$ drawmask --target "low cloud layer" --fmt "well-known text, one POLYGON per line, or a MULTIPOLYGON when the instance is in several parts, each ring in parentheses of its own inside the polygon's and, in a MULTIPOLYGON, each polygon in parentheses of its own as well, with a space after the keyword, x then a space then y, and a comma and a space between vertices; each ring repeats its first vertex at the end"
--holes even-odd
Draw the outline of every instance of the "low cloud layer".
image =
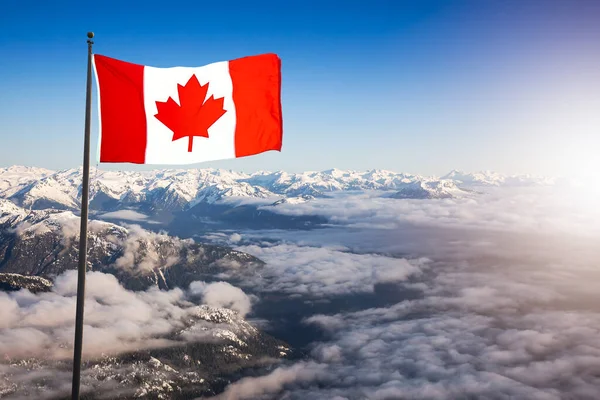
POLYGON ((240 289, 226 282, 218 282, 208 283, 197 281, 190 284, 189 293, 192 295, 201 297, 202 303, 214 307, 231 309, 238 312, 242 317, 250 312, 252 303, 251 298, 240 289))
POLYGON ((107 219, 116 219, 134 221, 147 221, 149 217, 147 215, 137 212, 133 210, 119 210, 102 214, 101 217, 107 219))
POLYGON ((136 225, 127 225, 128 230, 127 235, 122 243, 123 249, 123 254, 115 261, 115 265, 119 268, 144 272, 149 272, 159 267, 168 268, 179 261, 179 252, 183 243, 176 238, 169 237, 165 234, 161 234, 148 231, 136 225), (167 251, 168 255, 160 255, 158 250, 162 244, 168 244, 168 246, 164 246, 163 253, 167 251))
MULTIPOLYGON (((405 399, 600 399, 600 276, 598 244, 599 212, 587 198, 578 198, 569 193, 548 192, 549 188, 515 190, 493 190, 471 199, 445 200, 406 200, 384 199, 365 194, 333 199, 320 199, 288 208, 290 213, 317 213, 331 217, 334 227, 310 231, 276 231, 217 233, 210 238, 233 245, 268 262, 264 267, 248 272, 234 266, 222 270, 221 279, 234 278, 253 292, 311 303, 301 325, 318 330, 322 335, 306 348, 311 357, 276 368, 264 376, 246 377, 228 386, 218 399, 405 399), (337 297, 364 299, 365 293, 375 296, 379 284, 398 294, 392 302, 373 306, 354 301, 335 303, 335 308, 321 309, 319 305, 337 297), (400 298, 407 290, 419 292, 419 296, 400 298)), ((86 345, 89 350, 146 345, 163 337, 162 333, 177 325, 188 310, 187 301, 193 298, 245 312, 254 301, 238 289, 224 282, 192 284, 189 291, 125 293, 102 275, 98 293, 91 293, 86 310, 94 324, 86 345), (137 313, 131 325, 129 315, 137 313)), ((17 343, 17 337, 49 356, 61 356, 55 344, 70 340, 74 303, 75 277, 67 278, 52 293, 33 296, 24 292, 0 296, 0 352, 22 357, 29 350, 17 343)))
POLYGON ((416 269, 406 279, 391 277, 399 292, 406 288, 420 291, 421 295, 380 307, 322 312, 305 315, 304 325, 318 328, 325 336, 309 346, 312 360, 281 367, 266 376, 245 379, 229 386, 221 398, 244 398, 243 392, 256 393, 256 398, 319 399, 444 399, 467 398, 490 399, 600 399, 600 293, 597 288, 600 277, 597 237, 591 234, 599 230, 597 208, 582 206, 590 199, 581 199, 570 205, 565 199, 547 197, 526 189, 470 200, 403 201, 392 203, 366 195, 341 201, 319 200, 305 206, 328 214, 339 226, 335 228, 302 232, 242 232, 241 248, 280 266, 265 277, 266 288, 276 288, 292 295, 311 297, 316 292, 327 298, 343 292, 357 292, 388 278, 387 262, 407 262, 416 269))
POLYGON ((228 386, 222 394, 212 399, 217 400, 235 400, 250 399, 269 398, 269 395, 273 395, 278 393, 288 385, 293 384, 297 385, 306 382, 312 382, 325 381, 327 376, 326 365, 313 363, 298 363, 291 366, 278 368, 268 375, 255 378, 244 378, 232 385, 228 386))
MULTIPOLYGON (((185 327, 186 320, 195 313, 196 306, 192 301, 200 292, 208 305, 231 308, 244 314, 249 312, 251 305, 249 299, 241 290, 226 283, 215 283, 193 282, 189 293, 179 289, 164 291, 153 289, 143 292, 132 292, 123 288, 114 276, 90 271, 87 275, 85 316, 84 353, 86 357, 96 357, 129 351, 180 344, 183 337, 175 337, 169 334, 185 327)), ((76 271, 69 271, 57 278, 52 292, 35 294, 25 290, 7 293, 0 292, 0 355, 6 360, 33 357, 48 359, 67 359, 72 356, 77 276, 76 271)))
POLYGON ((422 281, 423 298, 403 301, 388 307, 373 308, 355 312, 309 315, 303 323, 320 328, 327 338, 311 345, 312 362, 300 362, 291 367, 283 367, 264 377, 248 378, 231 386, 222 398, 248 390, 269 393, 265 398, 314 399, 330 398, 409 399, 500 398, 533 399, 594 399, 599 397, 600 353, 600 296, 595 288, 600 274, 596 271, 573 268, 566 264, 561 267, 548 268, 520 263, 497 264, 492 259, 476 264, 460 262, 433 263, 433 276, 422 281))
POLYGON ((254 255, 267 263, 258 276, 249 276, 245 285, 265 292, 281 292, 291 295, 298 295, 316 298, 324 298, 331 296, 373 292, 375 285, 381 283, 401 282, 421 274, 427 263, 427 259, 398 259, 372 254, 356 254, 337 248, 302 246, 291 243, 280 243, 272 245, 253 245, 239 246, 238 250, 254 255))
POLYGON ((600 209, 596 206, 600 200, 600 193, 577 190, 571 187, 550 187, 500 188, 479 188, 482 192, 470 196, 466 198, 423 200, 392 199, 383 197, 381 192, 371 192, 360 194, 339 193, 332 199, 318 199, 300 204, 284 204, 268 208, 272 211, 292 215, 320 215, 328 217, 333 224, 353 228, 366 228, 393 229, 401 225, 410 224, 418 226, 442 226, 450 228, 464 228, 499 231, 519 231, 527 233, 535 233, 541 231, 554 231, 567 232, 579 236, 597 236, 600 232, 600 209))
MULTIPOLYGON (((98 220, 90 220, 88 226, 88 244, 90 253, 99 252, 108 256, 115 255, 114 262, 107 266, 127 270, 132 273, 148 273, 160 268, 168 268, 180 261, 180 254, 183 247, 188 244, 193 243, 192 239, 181 239, 170 236, 163 232, 158 233, 143 229, 138 225, 127 225, 121 226, 98 220)), ((32 214, 30 219, 18 220, 10 230, 15 233, 24 241, 45 234, 58 237, 62 245, 61 256, 78 246, 80 229, 80 218, 71 212, 54 212, 48 213, 39 211, 32 214)))

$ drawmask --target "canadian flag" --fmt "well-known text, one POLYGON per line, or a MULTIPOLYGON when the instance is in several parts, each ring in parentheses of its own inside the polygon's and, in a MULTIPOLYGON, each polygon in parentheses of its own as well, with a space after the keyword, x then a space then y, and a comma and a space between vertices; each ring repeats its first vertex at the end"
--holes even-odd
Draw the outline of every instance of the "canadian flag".
POLYGON ((281 151, 282 142, 281 77, 280 59, 274 54, 265 54, 197 67, 158 68, 130 63, 96 54, 93 58, 98 88, 100 128, 99 162, 124 162, 142 164, 185 164, 247 156, 271 150, 281 151))

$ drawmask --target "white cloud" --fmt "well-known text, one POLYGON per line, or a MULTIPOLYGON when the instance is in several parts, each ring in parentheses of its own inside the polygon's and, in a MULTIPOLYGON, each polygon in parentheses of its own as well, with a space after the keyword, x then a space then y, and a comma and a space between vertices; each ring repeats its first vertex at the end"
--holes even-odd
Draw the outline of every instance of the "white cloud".
MULTIPOLYGON (((95 357, 108 354, 117 354, 125 351, 168 346, 181 343, 184 337, 165 338, 172 332, 184 327, 188 318, 196 312, 196 306, 187 299, 201 293, 207 304, 222 307, 229 307, 246 314, 250 309, 250 300, 240 289, 224 283, 208 284, 194 282, 189 294, 180 289, 161 291, 154 288, 144 292, 134 292, 124 289, 113 275, 96 272, 88 272, 86 286, 84 353, 86 357, 95 357)), ((57 278, 52 292, 33 294, 25 290, 8 293, 0 292, 0 354, 7 358, 40 357, 46 359, 67 359, 71 357, 73 334, 77 273, 69 270, 57 278)))
POLYGON ((533 233, 541 231, 564 232, 579 236, 591 236, 600 234, 600 208, 595 206, 600 200, 600 194, 581 193, 561 186, 551 187, 498 188, 486 188, 484 193, 470 198, 422 200, 400 200, 381 197, 381 193, 369 192, 358 195, 342 193, 331 199, 318 199, 301 204, 284 204, 274 207, 271 211, 292 215, 322 215, 328 217, 333 224, 357 228, 394 229, 401 225, 410 224, 420 226, 442 226, 447 227, 533 233))
POLYGON ((149 217, 146 215, 133 210, 117 210, 119 211, 110 212, 99 215, 104 218, 111 219, 117 219, 133 221, 146 221, 149 217))
POLYGON ((264 291, 275 292, 282 292, 294 295, 303 295, 313 297, 323 297, 358 293, 373 292, 375 284, 379 283, 404 281, 413 276, 419 275, 426 266, 426 260, 414 260, 398 259, 372 254, 357 254, 341 251, 336 248, 305 246, 300 246, 290 243, 282 243, 269 246, 247 245, 236 249, 254 255, 267 263, 260 271, 258 275, 253 272, 247 277, 244 284, 264 291))
MULTIPOLYGON (((598 209, 582 207, 589 200, 575 199, 568 194, 548 196, 547 188, 504 192, 494 191, 473 200, 392 201, 364 196, 312 201, 287 210, 294 213, 312 212, 330 216, 339 227, 312 231, 242 232, 246 242, 255 240, 261 244, 239 247, 269 262, 263 272, 262 290, 275 290, 306 299, 316 295, 326 299, 339 294, 366 292, 377 282, 394 282, 400 292, 403 287, 421 291, 421 295, 389 306, 306 316, 304 322, 322 328, 325 338, 311 345, 312 362, 302 361, 261 378, 266 382, 280 382, 279 373, 287 372, 285 383, 268 385, 270 397, 294 399, 350 398, 389 399, 507 398, 524 399, 600 398, 600 303, 597 234, 600 229, 598 209)), ((242 385, 233 384, 228 390, 233 394, 253 381, 261 388, 260 380, 246 379, 242 385)))
POLYGON ((327 373, 324 365, 320 365, 313 363, 301 363, 288 367, 281 367, 276 369, 268 375, 259 377, 249 378, 244 378, 231 385, 228 386, 222 394, 213 398, 216 400, 236 400, 261 398, 265 395, 274 394, 280 392, 286 385, 299 383, 309 381, 309 382, 318 381, 320 377, 324 377, 327 373))
POLYGON ((237 233, 232 233, 234 234, 230 235, 229 240, 232 243, 237 243, 241 241, 242 237, 241 235, 237 233))
POLYGON ((191 283, 189 289, 190 294, 194 295, 201 296, 203 304, 215 307, 231 309, 238 312, 240 315, 244 316, 250 312, 251 306, 251 298, 240 289, 226 282, 217 282, 209 283, 198 281, 191 283))
MULTIPOLYGON (((309 348, 313 361, 302 361, 281 367, 264 376, 243 379, 229 386, 219 398, 358 399, 389 399, 508 398, 523 399, 600 398, 600 303, 597 235, 600 231, 598 208, 584 207, 586 200, 574 199, 568 194, 558 195, 547 188, 493 191, 470 200, 400 200, 373 198, 369 195, 318 200, 282 209, 291 213, 318 213, 330 216, 338 227, 304 232, 280 231, 245 232, 214 235, 225 243, 244 243, 239 248, 268 262, 263 268, 248 271, 232 266, 222 272, 223 277, 237 277, 247 287, 260 292, 279 293, 303 300, 327 300, 337 296, 373 293, 377 284, 390 283, 399 294, 406 288, 419 291, 421 296, 358 311, 341 309, 327 315, 317 311, 303 322, 322 329, 325 336, 309 348)), ((187 312, 184 291, 132 293, 116 289, 108 277, 98 278, 98 291, 91 290, 90 320, 96 324, 87 347, 108 350, 117 346, 146 346, 171 327, 187 312), (136 313, 133 322, 125 316, 136 313)), ((21 294, 0 295, 0 350, 24 355, 29 350, 53 352, 60 340, 71 340, 71 333, 64 328, 72 323, 74 279, 57 282, 55 293, 39 295, 21 294)), ((252 303, 246 294, 224 283, 194 283, 189 291, 209 303, 227 305, 242 312, 252 303)), ((311 301, 316 311, 320 302, 311 301)))
POLYGON ((175 264, 179 261, 179 253, 182 247, 182 242, 175 238, 170 237, 165 234, 154 233, 143 229, 137 225, 129 225, 127 228, 127 236, 122 244, 123 246, 123 253, 115 262, 115 266, 125 269, 130 269, 139 270, 147 272, 151 271, 158 267, 162 267, 167 268, 175 264), (168 244, 168 247, 163 246, 161 254, 158 251, 162 244, 168 244))

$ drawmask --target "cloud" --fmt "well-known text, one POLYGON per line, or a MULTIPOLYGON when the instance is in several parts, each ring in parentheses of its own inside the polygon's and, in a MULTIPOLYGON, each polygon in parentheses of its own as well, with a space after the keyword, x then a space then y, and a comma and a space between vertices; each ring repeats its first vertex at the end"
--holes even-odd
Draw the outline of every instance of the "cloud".
MULTIPOLYGON (((307 323, 323 326, 332 339, 314 346, 312 353, 316 360, 328 364, 328 371, 335 377, 326 383, 325 387, 343 389, 347 396, 356 396, 361 392, 368 398, 450 398, 510 396, 523 399, 593 398, 598 396, 596 377, 600 366, 600 352, 594 351, 600 343, 598 336, 600 317, 594 313, 580 313, 566 317, 563 311, 538 310, 523 314, 513 308, 489 315, 463 311, 475 303, 469 298, 450 307, 443 299, 427 298, 386 308, 372 309, 329 317, 318 316, 307 319, 307 323), (339 382, 354 380, 352 387, 345 388, 339 382)), ((324 396, 318 389, 304 394, 306 399, 315 399, 324 396)))
MULTIPOLYGON (((182 343, 182 338, 170 334, 185 327, 188 320, 196 311, 196 305, 189 300, 201 293, 205 304, 233 309, 246 314, 250 309, 250 299, 240 289, 225 283, 206 284, 202 282, 193 282, 191 291, 187 293, 180 289, 162 291, 153 288, 143 292, 134 292, 124 289, 113 275, 96 272, 88 272, 86 286, 84 354, 92 358, 108 354, 116 354, 126 351, 168 346, 182 343)), ((71 357, 75 308, 77 277, 76 271, 69 271, 57 277, 52 292, 34 294, 24 290, 7 293, 0 292, 0 353, 2 357, 12 359, 28 357, 40 357, 46 359, 67 359, 71 357)))
POLYGON ((8 228, 8 232, 15 233, 18 237, 23 237, 27 235, 31 235, 31 236, 43 234, 50 230, 42 224, 33 224, 26 220, 17 224, 15 228, 9 229, 8 228))
MULTIPOLYGON (((129 225, 121 226, 98 220, 89 220, 88 225, 88 241, 91 252, 95 248, 102 247, 102 253, 106 252, 117 257, 111 266, 136 272, 145 273, 153 271, 157 268, 167 268, 179 262, 181 250, 185 244, 193 243, 193 239, 181 239, 169 236, 165 232, 157 233, 143 229, 138 225, 129 225)), ((70 212, 51 212, 48 216, 44 213, 35 215, 31 219, 19 223, 12 231, 19 235, 22 240, 26 240, 34 236, 47 234, 57 235, 62 246, 61 256, 63 256, 79 244, 80 218, 70 212)))
MULTIPOLYGON (((225 233, 213 236, 268 262, 264 267, 247 271, 233 266, 222 271, 222 279, 233 278, 244 288, 260 294, 280 294, 283 300, 298 299, 298 303, 310 302, 310 312, 302 317, 304 326, 320 330, 322 335, 308 347, 310 359, 282 366, 262 376, 244 378, 228 386, 220 398, 355 399, 391 399, 506 398, 523 399, 600 398, 600 303, 597 234, 599 230, 598 209, 581 207, 586 201, 542 188, 505 191, 494 190, 473 199, 425 200, 386 200, 368 194, 312 201, 284 211, 292 213, 314 212, 330 216, 336 227, 309 231, 272 231, 225 233), (363 302, 365 293, 383 298, 377 305, 363 302), (385 285, 395 295, 384 299, 376 290, 385 285), (342 295, 345 299, 329 307, 319 306, 342 295), (419 292, 419 296, 403 296, 408 289, 419 292)), ((107 277, 99 278, 98 293, 90 292, 92 330, 90 349, 110 349, 116 346, 147 346, 186 318, 188 297, 199 296, 206 302, 228 305, 243 312, 252 302, 248 295, 222 282, 192 284, 189 291, 123 293, 107 277), (123 323, 124 312, 137 314, 133 324, 123 323)), ((74 280, 64 277, 51 294, 13 294, 0 296, 0 345, 3 350, 25 355, 28 349, 55 353, 57 344, 71 339, 71 332, 62 332, 72 324, 74 280)))
POLYGON ((201 236, 204 241, 209 241, 213 243, 218 243, 222 245, 232 245, 239 244, 243 239, 242 235, 236 232, 230 234, 225 232, 210 232, 212 233, 204 234, 201 236))
POLYGON ((137 212, 133 210, 117 210, 119 211, 110 212, 101 214, 100 217, 111 219, 116 219, 134 221, 147 221, 149 217, 147 215, 137 212))
MULTIPOLYGON (((165 383, 172 374, 192 379, 197 372, 178 372, 165 365, 160 371, 139 362, 119 362, 111 358, 125 352, 185 345, 192 342, 217 343, 227 340, 240 341, 246 335, 254 335, 255 330, 230 312, 198 305, 198 294, 203 295, 202 305, 208 303, 239 310, 246 313, 250 310, 250 298, 239 289, 223 282, 211 284, 192 282, 193 289, 186 291, 179 289, 163 291, 153 288, 143 292, 134 292, 124 289, 113 275, 96 272, 87 272, 83 356, 92 363, 82 371, 82 393, 99 393, 101 398, 133 397, 140 392, 140 380, 151 386, 165 383), (231 324, 214 322, 213 314, 231 319, 231 324), (106 379, 107 375, 114 375, 115 379, 106 379)), ((33 294, 26 290, 0 294, 0 396, 15 399, 37 398, 42 399, 63 398, 70 391, 72 354, 77 281, 77 271, 69 271, 57 277, 51 292, 33 294)))
MULTIPOLYGON (((14 400, 24 400, 32 398, 43 400, 51 400, 59 398, 65 398, 71 389, 72 372, 66 368, 50 368, 36 369, 24 363, 21 365, 4 365, 0 364, 0 396, 5 395, 7 399, 14 400), (29 390, 20 390, 20 386, 27 386, 33 388, 29 390), (10 378, 3 381, 2 377, 10 378)), ((109 393, 113 395, 120 393, 114 391, 116 384, 115 382, 95 382, 95 388, 102 396, 109 393)), ((90 379, 85 369, 82 374, 81 391, 83 396, 89 392, 90 379)))
POLYGON ((226 282, 219 282, 209 283, 197 281, 191 283, 189 289, 190 294, 202 297, 203 304, 215 307, 231 309, 238 312, 242 316, 244 316, 250 312, 251 306, 251 298, 240 289, 226 282))
POLYGON ((177 239, 164 234, 155 233, 143 229, 138 225, 127 225, 127 238, 121 243, 123 247, 122 255, 113 263, 119 268, 133 270, 137 270, 141 272, 149 272, 159 267, 167 268, 175 264, 179 261, 179 255, 183 242, 177 239), (159 248, 163 249, 159 253, 159 248))
POLYGON ((268 246, 251 245, 241 246, 236 249, 261 258, 266 264, 257 274, 253 272, 245 278, 243 285, 266 292, 276 292, 320 298, 331 296, 359 293, 373 293, 375 284, 404 281, 413 276, 419 275, 426 266, 426 260, 414 260, 398 259, 372 254, 357 254, 341 251, 336 248, 305 246, 301 246, 291 243, 281 243, 268 246))
POLYGON ((361 194, 347 193, 337 194, 333 199, 320 199, 300 204, 282 204, 276 207, 270 207, 271 211, 289 215, 321 215, 329 218, 331 223, 345 227, 391 229, 408 224, 419 226, 438 226, 503 231, 533 233, 541 231, 566 232, 579 236, 592 236, 600 234, 600 209, 594 205, 600 201, 600 194, 583 193, 560 186, 551 187, 501 188, 486 188, 484 193, 471 198, 421 200, 393 199, 382 197, 382 192, 366 192, 361 194))
POLYGON ((250 378, 244 378, 231 385, 228 386, 222 394, 213 398, 216 400, 235 400, 263 398, 263 395, 275 394, 281 391, 286 385, 293 384, 297 384, 309 381, 309 382, 318 381, 320 377, 324 377, 327 372, 324 365, 320 365, 313 363, 301 363, 288 367, 279 367, 269 374, 265 376, 250 378))
POLYGON ((242 232, 245 244, 239 248, 268 261, 260 282, 252 283, 264 291, 278 291, 305 299, 318 296, 326 300, 341 294, 359 294, 372 289, 376 283, 393 282, 398 293, 405 289, 418 290, 422 296, 408 297, 396 302, 356 311, 357 301, 320 311, 317 303, 313 303, 312 314, 305 315, 304 324, 319 328, 324 336, 309 346, 312 361, 303 361, 274 371, 260 380, 251 377, 230 386, 229 393, 236 394, 252 382, 264 389, 256 398, 320 399, 324 398, 417 399, 475 398, 556 399, 568 398, 595 399, 600 397, 600 302, 597 239, 599 209, 579 207, 589 200, 574 199, 567 194, 527 188, 502 192, 494 190, 473 200, 403 201, 399 204, 367 195, 331 200, 318 200, 289 210, 295 213, 314 212, 329 215, 338 226, 332 228, 300 232, 284 231, 242 232), (278 378, 285 371, 285 381, 278 378))
MULTIPOLYGON (((374 268, 372 272, 372 281, 375 283, 390 283, 406 281, 409 277, 418 275, 422 272, 420 268, 405 259, 399 259, 393 264, 384 264, 378 268, 374 268)), ((421 267, 423 264, 423 260, 421 260, 421 267)), ((416 261, 412 262, 416 264, 416 261)))
POLYGON ((328 339, 313 344, 311 354, 316 364, 327 371, 326 375, 312 375, 314 366, 304 362, 296 364, 298 376, 313 376, 309 381, 289 377, 286 385, 279 386, 279 397, 294 399, 312 399, 331 398, 335 395, 351 398, 396 399, 500 398, 531 399, 596 398, 600 394, 596 377, 600 370, 600 313, 548 308, 548 301, 560 300, 560 295, 548 293, 541 300, 526 292, 519 296, 512 292, 510 302, 504 302, 505 293, 492 291, 460 290, 475 283, 467 281, 455 286, 458 292, 439 296, 438 291, 452 289, 438 284, 443 284, 444 279, 431 286, 429 295, 422 299, 406 301, 391 306, 329 315, 315 315, 306 319, 304 323, 317 325, 327 332, 328 339), (485 308, 479 303, 491 301, 485 308))
MULTIPOLYGON (((157 298, 150 304, 147 293, 135 293, 127 291, 121 287, 113 276, 90 271, 87 284, 84 347, 84 352, 89 358, 106 353, 114 353, 152 346, 162 346, 170 344, 160 337, 181 324, 176 317, 170 315, 180 316, 184 312, 176 302, 183 299, 183 292, 166 294, 157 291, 151 294, 157 298), (165 296, 169 296, 169 301, 156 301, 165 296)), ((57 279, 54 292, 33 295, 27 291, 21 291, 1 296, 2 308, 9 304, 15 317, 0 333, 0 353, 9 358, 38 357, 42 356, 47 359, 61 359, 70 357, 72 341, 75 309, 76 271, 69 271, 57 279)))

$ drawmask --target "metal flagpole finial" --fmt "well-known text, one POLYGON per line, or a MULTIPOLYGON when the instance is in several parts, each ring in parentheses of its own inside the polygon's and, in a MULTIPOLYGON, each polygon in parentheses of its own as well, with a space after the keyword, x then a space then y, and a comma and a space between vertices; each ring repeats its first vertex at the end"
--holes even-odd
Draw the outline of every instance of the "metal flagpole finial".
POLYGON ((87 35, 88 38, 91 39, 94 37, 94 33, 92 32, 88 32, 87 35))

